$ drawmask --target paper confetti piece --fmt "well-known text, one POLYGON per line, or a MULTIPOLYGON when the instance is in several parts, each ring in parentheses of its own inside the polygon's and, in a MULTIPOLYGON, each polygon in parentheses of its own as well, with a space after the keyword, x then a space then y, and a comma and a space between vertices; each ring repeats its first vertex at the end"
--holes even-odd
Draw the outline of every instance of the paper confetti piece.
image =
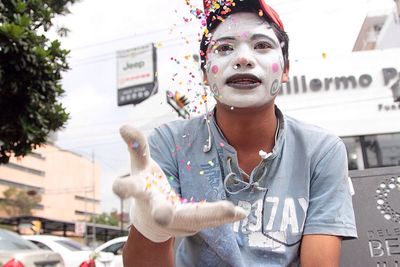
POLYGON ((137 150, 139 147, 139 143, 136 141, 132 143, 131 146, 132 149, 137 150))

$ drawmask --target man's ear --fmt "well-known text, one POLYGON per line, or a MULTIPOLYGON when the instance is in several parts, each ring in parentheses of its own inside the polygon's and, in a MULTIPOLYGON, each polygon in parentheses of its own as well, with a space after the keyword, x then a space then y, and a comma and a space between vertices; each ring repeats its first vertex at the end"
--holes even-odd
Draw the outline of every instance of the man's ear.
POLYGON ((282 73, 281 83, 287 83, 289 80, 289 62, 288 62, 285 67, 283 74, 282 73))

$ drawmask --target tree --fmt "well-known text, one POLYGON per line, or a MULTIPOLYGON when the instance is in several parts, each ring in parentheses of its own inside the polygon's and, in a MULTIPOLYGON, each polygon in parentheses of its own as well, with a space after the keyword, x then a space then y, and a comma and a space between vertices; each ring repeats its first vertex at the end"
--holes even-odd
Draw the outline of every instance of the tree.
POLYGON ((22 190, 15 187, 10 187, 3 192, 4 198, 1 204, 6 212, 9 216, 13 216, 32 215, 32 211, 36 206, 40 204, 41 200, 42 199, 40 195, 36 194, 33 195, 28 193, 26 190, 22 190))
MULTIPOLYGON (((0 105, 1 109, 0 116, 0 163, 8 163, 11 153, 17 157, 24 156, 40 145, 44 144, 49 133, 61 128, 68 119, 68 114, 58 99, 65 92, 61 86, 61 74, 69 69, 66 59, 69 51, 61 48, 59 40, 50 40, 44 34, 50 30, 53 25, 55 15, 64 15, 68 13, 67 5, 72 4, 78 0, 0 0, 0 105)), ((67 30, 63 28, 58 31, 65 34, 67 30)))
POLYGON ((113 216, 113 213, 116 213, 116 211, 113 211, 110 213, 109 214, 104 212, 96 216, 95 219, 96 224, 101 224, 105 225, 118 226, 119 221, 118 218, 118 217, 113 216))

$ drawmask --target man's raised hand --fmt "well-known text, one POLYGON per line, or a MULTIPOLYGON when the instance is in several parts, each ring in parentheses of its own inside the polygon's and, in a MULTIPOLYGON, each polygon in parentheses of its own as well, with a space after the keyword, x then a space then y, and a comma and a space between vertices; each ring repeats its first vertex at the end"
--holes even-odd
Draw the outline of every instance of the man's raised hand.
POLYGON ((193 235, 203 229, 215 227, 243 219, 246 215, 245 211, 241 208, 234 205, 228 201, 209 202, 196 202, 182 203, 180 198, 171 187, 164 173, 155 161, 151 158, 147 141, 141 132, 130 126, 125 125, 120 128, 120 134, 127 145, 131 161, 131 177, 119 178, 113 183, 113 191, 119 196, 124 198, 129 197, 134 197, 134 202, 130 211, 130 218, 131 222, 140 233, 154 242, 163 242, 174 236, 184 236, 193 235))

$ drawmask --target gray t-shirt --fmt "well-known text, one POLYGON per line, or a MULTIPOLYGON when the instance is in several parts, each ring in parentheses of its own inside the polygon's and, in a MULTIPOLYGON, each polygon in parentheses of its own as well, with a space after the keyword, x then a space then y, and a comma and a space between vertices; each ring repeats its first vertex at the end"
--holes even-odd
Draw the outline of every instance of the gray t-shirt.
POLYGON ((202 150, 209 136, 204 117, 200 117, 189 120, 181 120, 165 124, 155 129, 149 138, 151 156, 162 168, 176 192, 183 198, 189 201, 204 201, 210 202, 226 199, 244 208, 249 215, 241 221, 211 229, 206 229, 193 236, 184 238, 178 249, 176 257, 176 266, 192 267, 197 265, 202 267, 231 266, 243 267, 254 266, 299 266, 299 250, 302 234, 326 234, 352 238, 357 237, 348 177, 346 151, 343 142, 337 137, 322 129, 283 115, 277 108, 276 110, 280 123, 279 135, 271 156, 261 161, 250 175, 251 184, 243 183, 235 149, 229 145, 216 123, 213 114, 209 117, 212 142, 211 150, 206 153, 202 150))

